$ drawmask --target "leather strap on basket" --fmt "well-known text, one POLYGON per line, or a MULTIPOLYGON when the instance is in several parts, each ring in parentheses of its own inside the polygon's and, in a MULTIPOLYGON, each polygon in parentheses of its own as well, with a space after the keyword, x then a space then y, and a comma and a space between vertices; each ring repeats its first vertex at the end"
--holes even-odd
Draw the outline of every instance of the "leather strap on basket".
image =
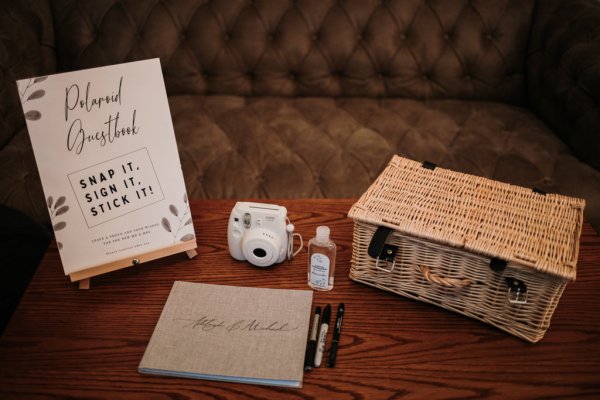
POLYGON ((388 237, 391 233, 393 229, 386 227, 382 226, 378 226, 378 227, 373 236, 369 244, 367 252, 370 257, 375 258, 380 257, 382 253, 388 237))
POLYGON ((427 266, 417 265, 417 267, 421 272, 424 278, 429 282, 436 285, 441 286, 445 288, 456 290, 464 289, 474 283, 474 282, 468 279, 448 278, 441 277, 433 274, 427 266))

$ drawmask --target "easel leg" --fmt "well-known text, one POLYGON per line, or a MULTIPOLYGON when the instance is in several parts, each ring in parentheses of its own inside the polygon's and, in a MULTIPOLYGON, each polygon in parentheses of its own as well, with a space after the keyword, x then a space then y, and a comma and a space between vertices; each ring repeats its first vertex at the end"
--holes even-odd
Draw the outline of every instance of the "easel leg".
POLYGON ((186 253, 188 257, 189 258, 191 259, 197 256, 197 253, 195 249, 190 249, 192 250, 187 250, 186 253))
POLYGON ((86 278, 79 281, 79 288, 80 290, 84 289, 86 290, 90 288, 90 278, 86 278))

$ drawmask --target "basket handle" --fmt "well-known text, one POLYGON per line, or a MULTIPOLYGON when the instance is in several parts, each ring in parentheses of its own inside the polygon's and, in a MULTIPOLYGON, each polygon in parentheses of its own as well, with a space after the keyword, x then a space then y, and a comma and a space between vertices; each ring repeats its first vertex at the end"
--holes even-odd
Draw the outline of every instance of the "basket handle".
POLYGON ((474 283, 474 282, 469 279, 465 278, 461 279, 455 278, 446 278, 439 276, 433 274, 427 266, 417 265, 417 267, 420 271, 425 279, 430 283, 450 289, 458 290, 463 289, 469 286, 474 283))

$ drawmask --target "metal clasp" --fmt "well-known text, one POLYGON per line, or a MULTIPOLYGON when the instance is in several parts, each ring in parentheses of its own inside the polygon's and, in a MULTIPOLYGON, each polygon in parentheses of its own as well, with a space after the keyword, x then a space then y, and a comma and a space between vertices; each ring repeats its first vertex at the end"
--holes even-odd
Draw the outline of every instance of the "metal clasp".
POLYGON ((527 303, 527 287, 524 282, 513 278, 506 278, 508 289, 507 295, 508 301, 512 304, 523 304, 527 303))
POLYGON ((389 245, 391 244, 385 244, 376 260, 375 268, 390 273, 394 270, 395 266, 395 256, 399 246, 389 245), (387 267, 391 262, 392 264, 391 268, 387 268, 379 266, 380 261, 383 261, 387 267))
POLYGON ((367 250, 369 256, 376 259, 375 268, 387 272, 392 272, 395 267, 395 256, 398 249, 398 246, 391 245, 386 243, 387 239, 392 232, 392 229, 384 226, 379 226, 376 230, 372 237, 367 250), (384 261, 387 267, 388 263, 392 263, 391 268, 379 267, 380 261, 384 261))

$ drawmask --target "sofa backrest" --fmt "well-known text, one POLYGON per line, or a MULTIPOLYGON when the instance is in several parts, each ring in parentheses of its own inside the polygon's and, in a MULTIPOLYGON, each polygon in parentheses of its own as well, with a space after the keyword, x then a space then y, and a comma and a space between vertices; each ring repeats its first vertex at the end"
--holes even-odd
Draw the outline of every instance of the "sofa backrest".
POLYGON ((52 0, 59 70, 70 70, 160 56, 169 93, 222 94, 272 96, 340 96, 483 99, 519 103, 524 102, 525 55, 534 0, 500 0, 478 1, 456 0, 163 0, 150 1, 129 0, 52 0))

